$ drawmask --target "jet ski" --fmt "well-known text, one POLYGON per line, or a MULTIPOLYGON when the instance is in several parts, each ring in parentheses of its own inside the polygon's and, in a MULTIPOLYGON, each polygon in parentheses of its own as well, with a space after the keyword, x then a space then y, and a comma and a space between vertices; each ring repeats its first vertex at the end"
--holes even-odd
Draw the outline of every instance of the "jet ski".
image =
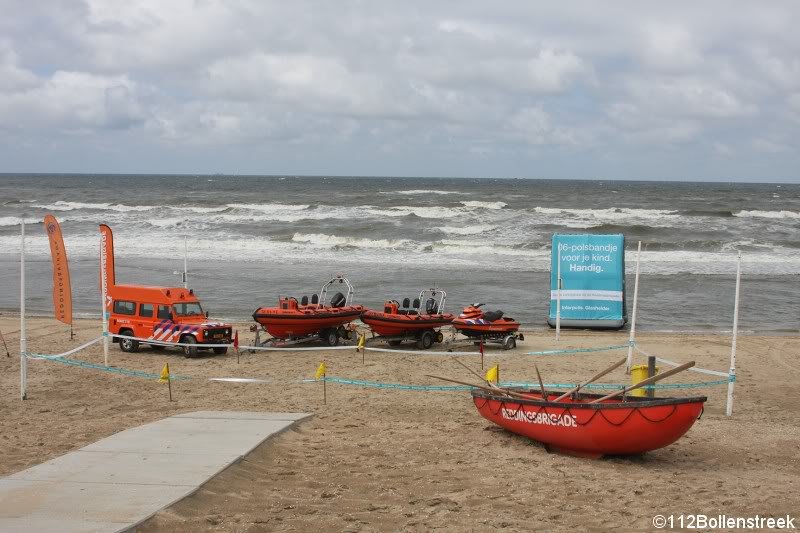
POLYGON ((521 324, 510 317, 505 317, 503 311, 499 310, 491 311, 485 311, 481 308, 484 303, 476 303, 464 308, 461 314, 453 320, 452 324, 458 332, 468 337, 502 344, 504 349, 513 349, 516 345, 516 339, 524 340, 523 335, 517 333, 521 324))
POLYGON ((447 314, 443 312, 446 295, 445 291, 437 289, 428 289, 420 292, 419 297, 414 299, 404 298, 402 305, 397 300, 389 300, 384 303, 383 311, 372 310, 366 309, 361 315, 361 321, 368 326, 373 333, 394 347, 405 341, 415 341, 418 349, 428 349, 436 342, 442 342, 444 337, 439 328, 449 325, 454 318, 454 314, 447 314))
POLYGON ((364 310, 364 306, 351 304, 354 291, 352 284, 342 275, 337 275, 322 286, 319 295, 304 296, 298 301, 296 297, 279 296, 278 307, 261 307, 255 310, 252 316, 273 338, 285 341, 302 341, 320 338, 330 346, 338 345, 340 338, 350 339, 350 331, 343 326, 358 318, 364 310), (334 285, 344 285, 345 294, 337 291, 326 304, 328 292, 334 285))

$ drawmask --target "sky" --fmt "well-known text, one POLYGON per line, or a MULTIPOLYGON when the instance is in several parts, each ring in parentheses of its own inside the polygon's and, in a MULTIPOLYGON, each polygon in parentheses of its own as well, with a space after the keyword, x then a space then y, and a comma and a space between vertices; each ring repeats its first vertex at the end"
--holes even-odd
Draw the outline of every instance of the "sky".
POLYGON ((546 2, 404 1, 269 2, 262 0, 106 0, 43 2, 0 0, 0 151, 0 172, 224 173, 241 174, 435 176, 783 182, 800 182, 800 5, 797 1, 546 2))

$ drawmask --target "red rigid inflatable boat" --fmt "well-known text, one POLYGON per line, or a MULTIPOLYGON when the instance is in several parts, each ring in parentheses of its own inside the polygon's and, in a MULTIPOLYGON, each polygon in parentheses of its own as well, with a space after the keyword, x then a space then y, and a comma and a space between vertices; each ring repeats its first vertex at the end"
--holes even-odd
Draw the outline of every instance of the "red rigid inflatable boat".
MULTIPOLYGON (((615 398, 594 404, 588 403, 601 395, 580 393, 556 402, 543 400, 541 392, 531 391, 520 391, 531 399, 513 398, 489 391, 473 389, 472 394, 476 408, 483 417, 512 432, 544 443, 547 450, 585 457, 598 458, 604 455, 622 455, 637 454, 661 448, 675 442, 689 430, 702 413, 705 397, 669 398, 648 398, 628 397, 624 400, 615 398)), ((548 392, 555 399, 560 392, 548 392)))
POLYGON ((421 291, 418 298, 412 301, 408 298, 404 298, 402 306, 395 300, 385 301, 383 312, 367 309, 362 313, 361 319, 374 333, 388 341, 390 345, 396 346, 405 340, 416 340, 418 349, 428 349, 436 342, 442 342, 444 337, 438 329, 451 323, 455 315, 443 313, 443 309, 447 293, 438 289, 429 289, 421 291))
POLYGON ((299 303, 295 297, 279 297, 278 307, 259 307, 251 316, 274 338, 295 340, 319 335, 329 346, 337 345, 340 337, 349 339, 349 333, 341 326, 358 318, 364 309, 362 305, 353 305, 351 301, 354 290, 349 281, 339 274, 324 285, 319 296, 315 294, 310 298, 304 295, 299 303), (343 284, 347 287, 347 296, 338 291, 331 299, 329 304, 324 303, 330 287, 336 283, 343 284))

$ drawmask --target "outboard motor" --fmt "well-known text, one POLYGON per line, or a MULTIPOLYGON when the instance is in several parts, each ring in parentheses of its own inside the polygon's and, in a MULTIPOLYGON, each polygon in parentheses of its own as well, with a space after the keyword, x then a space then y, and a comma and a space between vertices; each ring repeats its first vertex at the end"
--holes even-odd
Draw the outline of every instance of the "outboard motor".
POLYGON ((344 295, 340 292, 334 295, 331 299, 331 306, 336 308, 345 306, 346 300, 346 299, 344 295))

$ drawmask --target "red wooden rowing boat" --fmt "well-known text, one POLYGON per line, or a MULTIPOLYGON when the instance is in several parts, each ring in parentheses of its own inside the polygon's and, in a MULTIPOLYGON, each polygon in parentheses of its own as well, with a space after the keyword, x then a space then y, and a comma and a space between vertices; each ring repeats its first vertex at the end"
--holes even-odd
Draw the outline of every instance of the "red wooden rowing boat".
MULTIPOLYGON (((513 398, 486 390, 472 389, 474 404, 483 417, 512 432, 544 443, 547 450, 586 457, 598 458, 604 455, 622 455, 637 454, 661 448, 675 442, 688 431, 701 414, 707 397, 668 398, 615 398, 592 404, 601 395, 580 393, 556 402, 543 400, 540 391, 515 391, 524 394, 527 398, 513 398)), ((548 397, 557 398, 561 393, 548 391, 548 397)))

